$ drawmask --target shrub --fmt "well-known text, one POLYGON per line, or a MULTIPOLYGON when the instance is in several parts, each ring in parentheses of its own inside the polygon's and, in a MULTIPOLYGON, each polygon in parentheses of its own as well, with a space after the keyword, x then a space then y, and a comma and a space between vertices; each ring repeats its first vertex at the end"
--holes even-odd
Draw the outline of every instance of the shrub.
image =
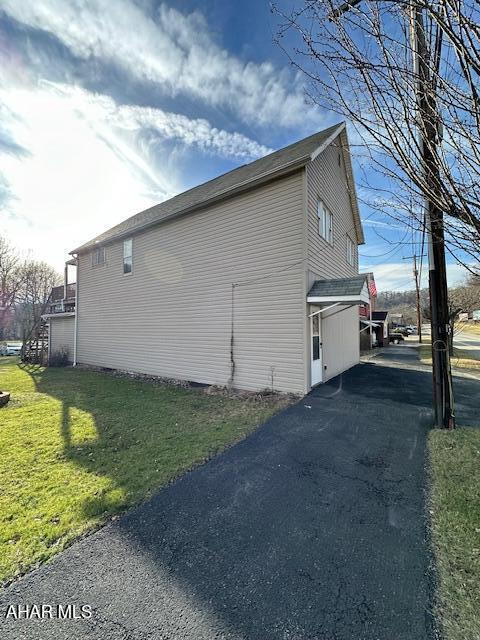
POLYGON ((68 366, 70 362, 69 351, 68 347, 61 347, 60 349, 54 352, 50 356, 49 361, 49 365, 53 367, 63 367, 68 366))

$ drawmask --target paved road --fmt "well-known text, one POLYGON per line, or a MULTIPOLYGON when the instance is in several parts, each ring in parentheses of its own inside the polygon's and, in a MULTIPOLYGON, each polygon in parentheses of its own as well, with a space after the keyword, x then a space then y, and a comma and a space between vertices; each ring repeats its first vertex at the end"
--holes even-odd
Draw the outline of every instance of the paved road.
MULTIPOLYGON (((5 640, 147 640, 238 640, 425 640, 434 637, 431 609, 432 578, 424 517, 424 475, 426 434, 430 419, 430 380, 427 372, 390 367, 384 355, 382 366, 363 364, 319 388, 259 429, 254 435, 158 493, 153 499, 79 542, 50 562, 7 588, 0 596, 0 639, 5 640), (10 603, 89 604, 94 608, 92 620, 5 621, 4 612, 10 603)), ((460 380, 468 412, 478 405, 480 387, 478 381, 460 380)), ((391 352, 399 360, 411 350, 391 352)))
POLYGON ((460 325, 458 333, 454 337, 454 346, 466 351, 472 359, 476 359, 480 360, 480 336, 462 330, 460 325))
MULTIPOLYGON (((432 386, 431 365, 419 362, 416 343, 407 344, 391 345, 386 349, 380 350, 373 360, 377 365, 387 367, 390 377, 391 367, 403 369, 405 375, 401 375, 402 381, 412 383, 402 387, 398 395, 409 403, 423 403, 425 407, 430 407, 432 386), (416 376, 408 372, 417 371, 420 375, 416 376), (413 383, 418 384, 418 389, 413 383)), ((455 410, 458 426, 480 426, 480 381, 476 373, 460 370, 454 372, 453 379, 454 388, 455 410)))

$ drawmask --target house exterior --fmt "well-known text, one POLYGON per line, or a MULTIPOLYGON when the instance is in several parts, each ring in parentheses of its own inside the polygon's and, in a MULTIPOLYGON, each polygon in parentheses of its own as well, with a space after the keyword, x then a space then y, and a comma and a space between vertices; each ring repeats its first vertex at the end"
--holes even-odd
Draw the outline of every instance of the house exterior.
POLYGON ((404 318, 403 314, 399 313, 391 313, 390 311, 389 316, 389 320, 391 324, 392 328, 396 328, 398 326, 404 326, 404 318))
POLYGON ((254 390, 267 388, 303 394, 359 361, 358 305, 369 300, 366 279, 358 274, 358 245, 364 242, 354 185, 346 129, 342 123, 241 167, 138 214, 72 251, 77 266, 75 311, 50 314, 50 354, 67 344, 74 364, 91 365, 183 380, 254 390))
POLYGON ((376 335, 379 326, 374 318, 377 300, 377 289, 373 272, 368 272, 364 274, 367 282, 369 296, 368 301, 363 303, 359 307, 360 333, 360 351, 369 351, 375 346, 379 346, 376 335))
POLYGON ((376 326, 374 330, 375 332, 376 342, 379 347, 384 347, 389 345, 389 334, 388 330, 389 326, 389 312, 384 310, 385 311, 374 311, 372 314, 372 319, 376 326))
POLYGON ((47 306, 47 313, 49 314, 66 313, 75 311, 76 287, 76 283, 66 283, 68 284, 53 287, 50 294, 47 306))

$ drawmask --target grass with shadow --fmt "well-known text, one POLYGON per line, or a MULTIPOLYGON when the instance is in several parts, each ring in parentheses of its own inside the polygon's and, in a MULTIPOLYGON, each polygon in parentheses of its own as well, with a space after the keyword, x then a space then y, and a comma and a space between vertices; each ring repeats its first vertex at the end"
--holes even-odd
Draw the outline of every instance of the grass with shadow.
POLYGON ((199 390, 164 385, 78 369, 49 369, 20 365, 14 358, 0 358, 0 388, 12 392, 11 401, 0 413, 0 581, 6 582, 51 557, 78 536, 97 527, 113 515, 143 500, 160 487, 248 434, 289 402, 286 397, 246 398, 206 394, 199 390))
POLYGON ((480 335, 480 323, 467 323, 464 328, 466 332, 471 334, 480 335))
MULTIPOLYGON (((454 347, 452 356, 451 357, 451 363, 452 367, 472 369, 480 369, 480 360, 471 357, 471 352, 465 349, 454 347)), ((427 364, 431 364, 432 362, 431 345, 429 341, 426 343, 419 344, 419 356, 421 361, 427 364)))
POLYGON ((459 428, 453 431, 432 430, 429 435, 431 486, 431 506, 432 528, 439 580, 439 616, 443 623, 446 640, 479 640, 480 634, 480 428, 459 428))

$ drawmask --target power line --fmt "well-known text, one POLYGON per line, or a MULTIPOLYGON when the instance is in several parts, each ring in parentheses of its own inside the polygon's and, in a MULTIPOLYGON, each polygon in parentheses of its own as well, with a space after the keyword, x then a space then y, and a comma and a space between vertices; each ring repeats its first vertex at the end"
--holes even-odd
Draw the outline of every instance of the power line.
MULTIPOLYGON (((428 233, 429 281, 431 316, 432 351, 433 394, 435 417, 435 426, 452 429, 455 425, 454 406, 450 362, 447 345, 449 341, 448 304, 446 273, 444 218, 443 211, 436 206, 434 197, 425 189, 423 195, 425 202, 425 223, 428 233)), ((417 109, 415 123, 418 133, 418 146, 421 153, 421 164, 419 168, 433 193, 437 196, 441 180, 440 171, 437 160, 437 150, 441 140, 438 126, 439 118, 435 80, 429 65, 431 58, 432 48, 426 39, 424 7, 409 0, 407 7, 410 20, 410 30, 417 109)), ((328 15, 329 20, 334 21, 359 4, 361 0, 348 0, 328 15)), ((440 65, 443 29, 439 28, 436 32, 433 50, 435 68, 440 65)), ((431 11, 426 3, 427 17, 431 17, 431 11)))

